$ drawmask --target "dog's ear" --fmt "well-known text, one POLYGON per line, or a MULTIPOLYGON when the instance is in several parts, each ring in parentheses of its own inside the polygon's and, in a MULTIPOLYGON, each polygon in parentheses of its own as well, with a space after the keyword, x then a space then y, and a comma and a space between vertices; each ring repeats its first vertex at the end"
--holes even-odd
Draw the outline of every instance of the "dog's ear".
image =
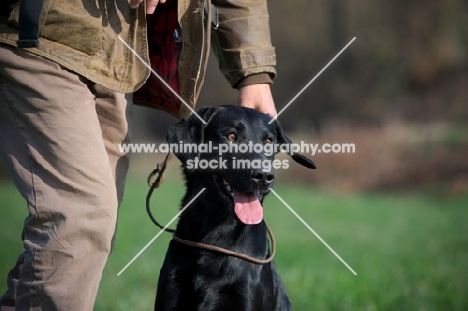
MULTIPOLYGON (((184 166, 185 167, 188 160, 194 160, 197 156, 199 159, 200 155, 198 151, 200 144, 204 144, 204 129, 211 119, 216 113, 218 109, 217 107, 206 107, 208 108, 203 108, 197 111, 197 115, 193 114, 186 117, 171 127, 169 129, 166 136, 166 141, 171 145, 179 147, 171 149, 184 166), (197 148, 185 148, 189 150, 184 150, 184 146, 186 146, 195 144, 197 148), (195 151, 189 153, 183 151, 195 151), (203 119, 205 123, 203 123, 201 119, 203 119)), ((194 170, 187 170, 190 172, 194 170)))
POLYGON ((308 168, 312 169, 316 169, 316 166, 314 162, 308 158, 300 154, 293 151, 291 147, 292 141, 287 137, 282 128, 278 120, 275 120, 276 131, 278 144, 281 146, 282 145, 289 145, 289 154, 295 162, 296 162, 308 168))

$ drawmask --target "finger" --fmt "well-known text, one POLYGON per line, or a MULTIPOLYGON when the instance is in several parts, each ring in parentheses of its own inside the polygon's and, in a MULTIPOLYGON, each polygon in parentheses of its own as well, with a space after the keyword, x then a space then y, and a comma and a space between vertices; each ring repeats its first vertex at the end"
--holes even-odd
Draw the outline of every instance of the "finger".
POLYGON ((133 9, 137 8, 139 5, 139 4, 143 2, 143 0, 130 0, 130 7, 133 9))
POLYGON ((163 3, 166 1, 152 0, 147 0, 146 5, 146 14, 152 14, 154 13, 157 6, 159 2, 163 3))

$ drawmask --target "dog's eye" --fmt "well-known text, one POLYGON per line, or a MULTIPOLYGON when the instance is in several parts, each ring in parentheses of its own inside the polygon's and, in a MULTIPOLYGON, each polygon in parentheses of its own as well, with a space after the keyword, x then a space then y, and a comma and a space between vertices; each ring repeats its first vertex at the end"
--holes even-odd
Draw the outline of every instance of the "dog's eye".
POLYGON ((272 142, 273 141, 269 138, 268 137, 265 141, 265 144, 271 144, 272 142))
POLYGON ((231 132, 229 133, 224 137, 228 138, 226 139, 230 141, 235 141, 237 137, 235 133, 231 132))

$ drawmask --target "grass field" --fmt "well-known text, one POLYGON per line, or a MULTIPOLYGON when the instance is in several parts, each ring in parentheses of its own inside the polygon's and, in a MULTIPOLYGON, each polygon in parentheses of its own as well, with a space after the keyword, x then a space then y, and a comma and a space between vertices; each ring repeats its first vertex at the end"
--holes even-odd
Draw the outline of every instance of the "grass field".
MULTIPOLYGON (((453 199, 442 199, 426 194, 407 196, 373 195, 334 196, 303 186, 280 185, 275 188, 282 198, 304 218, 357 273, 356 277, 298 221, 277 198, 271 195, 265 201, 265 218, 273 229, 278 242, 278 253, 275 259, 295 310, 468 310, 468 197, 453 199)), ((120 212, 116 246, 106 266, 96 304, 95 310, 152 310, 158 275, 170 236, 164 233, 126 270, 120 276, 116 275, 159 231, 150 221, 145 212, 144 199, 147 188, 143 182, 130 179, 127 183, 127 189, 124 202, 120 212)), ((20 236, 22 223, 27 209, 11 183, 2 183, 0 187, 1 200, 0 213, 1 242, 0 273, 3 280, 21 249, 20 236)), ((176 213, 180 199, 183 193, 182 182, 168 180, 155 194, 153 202, 155 213, 162 223, 169 221, 176 213)), ((4 292, 5 284, 4 280, 0 284, 0 291, 4 292)))

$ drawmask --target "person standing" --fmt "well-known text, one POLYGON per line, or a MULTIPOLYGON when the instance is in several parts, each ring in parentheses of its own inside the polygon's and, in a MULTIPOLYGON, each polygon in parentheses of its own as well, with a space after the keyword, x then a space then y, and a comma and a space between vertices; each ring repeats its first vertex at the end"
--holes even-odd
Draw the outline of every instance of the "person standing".
POLYGON ((44 0, 38 11, 38 0, 5 0, 0 6, 0 155, 18 190, 27 203, 28 215, 25 220, 22 235, 24 250, 7 276, 8 289, 0 300, 0 310, 92 310, 105 263, 111 251, 116 227, 118 207, 122 200, 129 159, 117 146, 131 141, 130 116, 133 102, 165 110, 179 118, 187 116, 195 106, 203 80, 210 44, 229 83, 239 90, 237 104, 257 109, 274 116, 276 111, 270 88, 275 73, 275 53, 271 43, 266 0, 126 0, 106 1, 84 0, 44 0), (155 69, 189 106, 166 89, 124 42, 155 69))

